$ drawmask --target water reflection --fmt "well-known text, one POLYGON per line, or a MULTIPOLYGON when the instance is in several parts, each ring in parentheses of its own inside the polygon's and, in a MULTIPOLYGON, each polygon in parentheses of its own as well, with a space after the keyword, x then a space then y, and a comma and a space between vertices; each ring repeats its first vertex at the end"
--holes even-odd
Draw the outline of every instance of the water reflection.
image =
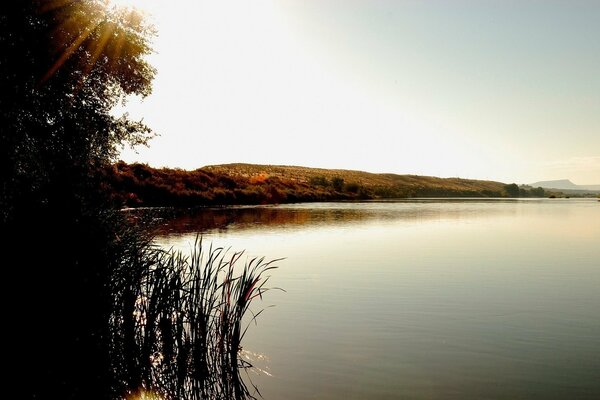
POLYGON ((158 234, 162 236, 191 233, 204 233, 212 231, 223 232, 229 230, 240 231, 249 230, 258 231, 276 228, 295 229, 300 230, 307 226, 316 227, 321 226, 325 227, 384 222, 388 223, 396 221, 415 222, 431 220, 471 218, 494 215, 513 215, 519 203, 513 200, 489 199, 450 199, 440 203, 439 199, 418 199, 420 200, 331 203, 293 204, 284 205, 212 208, 192 210, 181 215, 165 218, 166 222, 158 228, 158 234), (485 212, 482 213, 481 204, 486 204, 485 212), (449 208, 445 205, 454 203, 455 207, 449 208))
POLYGON ((273 292, 268 301, 275 306, 262 315, 257 328, 247 336, 244 350, 267 355, 268 374, 255 374, 255 380, 265 399, 449 399, 491 398, 600 399, 600 321, 598 314, 600 275, 600 203, 591 199, 505 201, 433 201, 317 204, 211 210, 203 215, 186 216, 165 227, 159 242, 184 249, 197 232, 203 232, 206 240, 274 258, 287 257, 273 277, 272 285, 285 288, 287 293, 273 292))

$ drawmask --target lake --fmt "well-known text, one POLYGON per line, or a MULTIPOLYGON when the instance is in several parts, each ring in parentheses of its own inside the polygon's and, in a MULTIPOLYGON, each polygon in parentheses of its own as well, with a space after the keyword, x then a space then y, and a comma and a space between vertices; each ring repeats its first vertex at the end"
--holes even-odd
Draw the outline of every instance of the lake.
POLYGON ((188 250, 199 232, 205 242, 246 251, 247 257, 285 258, 271 274, 269 286, 284 288, 285 292, 273 290, 253 306, 255 311, 266 308, 244 340, 244 353, 258 367, 248 375, 266 400, 306 399, 600 399, 600 203, 595 199, 447 200, 426 199, 420 200, 352 203, 323 203, 213 209, 176 219, 166 224, 157 240, 162 245, 188 250))

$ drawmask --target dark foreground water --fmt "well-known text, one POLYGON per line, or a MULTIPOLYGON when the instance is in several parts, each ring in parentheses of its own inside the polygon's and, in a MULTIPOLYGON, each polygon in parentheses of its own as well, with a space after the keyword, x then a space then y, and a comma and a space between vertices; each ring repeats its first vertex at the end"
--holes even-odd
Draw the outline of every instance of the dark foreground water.
POLYGON ((266 400, 306 399, 600 399, 600 202, 594 199, 549 199, 541 200, 428 200, 400 202, 328 203, 211 210, 172 221, 158 239, 161 244, 189 250, 197 232, 202 232, 205 241, 273 259, 286 257, 273 272, 270 284, 287 290, 269 292, 262 303, 256 303, 255 312, 270 305, 245 337, 244 355, 252 359, 257 368, 248 374, 266 400))

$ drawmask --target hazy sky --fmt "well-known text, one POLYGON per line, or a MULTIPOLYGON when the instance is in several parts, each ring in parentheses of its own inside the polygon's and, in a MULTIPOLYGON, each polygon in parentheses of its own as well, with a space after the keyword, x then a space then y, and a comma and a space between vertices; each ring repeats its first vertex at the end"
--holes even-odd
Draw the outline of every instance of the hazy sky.
POLYGON ((142 102, 130 101, 127 108, 132 116, 140 117, 160 135, 148 147, 122 153, 123 160, 191 169, 211 164, 238 162, 293 165, 497 180, 524 183, 540 180, 569 178, 579 184, 600 184, 600 1, 500 0, 455 1, 329 0, 136 0, 120 0, 144 5, 159 31, 151 61, 158 70, 153 95, 142 102))

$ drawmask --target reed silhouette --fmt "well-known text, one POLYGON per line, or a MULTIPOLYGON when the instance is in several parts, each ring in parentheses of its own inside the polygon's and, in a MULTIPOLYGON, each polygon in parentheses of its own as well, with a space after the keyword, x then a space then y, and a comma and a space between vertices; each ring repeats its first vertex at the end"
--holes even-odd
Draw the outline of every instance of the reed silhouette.
POLYGON ((252 399, 259 393, 258 388, 242 380, 242 372, 253 366, 239 357, 242 340, 249 326, 262 311, 254 313, 249 308, 254 299, 259 298, 268 290, 265 286, 269 278, 264 274, 277 267, 261 258, 253 258, 244 265, 239 264, 244 252, 231 252, 223 248, 206 248, 199 237, 190 255, 186 256, 179 251, 160 249, 137 233, 126 238, 122 262, 112 276, 111 286, 113 305, 110 320, 110 357, 116 380, 115 397, 133 393, 142 388, 165 398, 190 399, 252 399))

